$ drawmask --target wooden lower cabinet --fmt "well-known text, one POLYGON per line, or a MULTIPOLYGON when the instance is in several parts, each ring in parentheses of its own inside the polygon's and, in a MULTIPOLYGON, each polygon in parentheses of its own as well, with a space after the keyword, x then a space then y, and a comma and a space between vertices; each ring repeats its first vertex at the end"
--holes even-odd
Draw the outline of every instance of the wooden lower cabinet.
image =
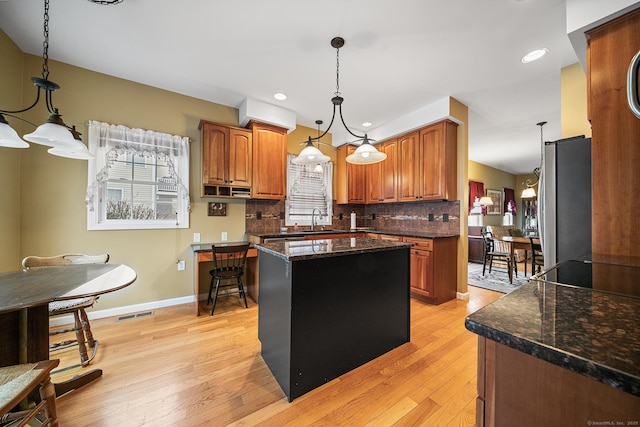
POLYGON ((527 427, 550 426, 627 425, 637 425, 640 420, 640 398, 595 380, 483 337, 479 337, 478 346, 478 371, 477 380, 478 396, 476 402, 476 423, 478 427, 511 426, 527 427))
POLYGON ((430 239, 404 237, 402 241, 414 244, 410 252, 410 278, 411 296, 431 303, 438 304, 456 298, 457 290, 457 237, 430 239))

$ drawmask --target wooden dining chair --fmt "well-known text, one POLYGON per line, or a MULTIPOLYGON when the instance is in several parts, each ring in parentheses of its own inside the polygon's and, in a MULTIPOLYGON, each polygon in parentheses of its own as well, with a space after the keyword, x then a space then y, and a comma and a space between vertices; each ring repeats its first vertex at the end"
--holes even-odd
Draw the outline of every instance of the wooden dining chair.
POLYGON ((540 272, 544 269, 544 258, 541 243, 539 238, 530 237, 531 247, 531 268, 532 274, 536 274, 540 272))
MULTIPOLYGON (((77 345, 79 350, 80 358, 80 363, 62 369, 68 369, 79 366, 87 366, 95 357, 98 345, 98 340, 94 339, 85 309, 92 307, 98 299, 98 296, 56 301, 49 303, 49 317, 72 314, 74 318, 74 323, 72 327, 51 331, 49 336, 54 336, 73 331, 76 337, 72 340, 67 340, 50 343, 49 350, 54 351, 77 345), (91 355, 88 354, 87 345, 92 349, 91 355)), ((23 259, 22 264, 24 269, 37 268, 44 268, 54 266, 65 266, 77 264, 103 264, 109 261, 110 255, 105 253, 97 255, 75 254, 66 254, 47 257, 35 256, 28 256, 23 259)))
POLYGON ((494 241, 492 233, 488 231, 481 232, 484 243, 483 272, 483 277, 485 274, 485 270, 488 262, 489 268, 489 274, 492 271, 493 263, 496 259, 505 263, 508 273, 512 268, 512 261, 510 252, 506 252, 502 251, 496 249, 495 241, 494 241))
POLYGON ((3 367, 0 368, 0 425, 15 426, 37 425, 58 426, 55 388, 50 379, 51 372, 59 363, 58 359, 3 367), (26 401, 26 405, 20 403, 26 401))
POLYGON ((247 255, 250 245, 246 244, 225 246, 217 245, 212 245, 213 259, 214 268, 210 271, 211 279, 207 303, 212 302, 211 315, 213 315, 220 288, 237 287, 237 290, 225 292, 225 296, 231 294, 238 294, 244 301, 245 308, 248 308, 245 289, 244 290, 243 276, 247 255), (215 293, 212 299, 212 292, 215 283, 215 293), (235 280, 235 283, 229 283, 229 280, 235 280))

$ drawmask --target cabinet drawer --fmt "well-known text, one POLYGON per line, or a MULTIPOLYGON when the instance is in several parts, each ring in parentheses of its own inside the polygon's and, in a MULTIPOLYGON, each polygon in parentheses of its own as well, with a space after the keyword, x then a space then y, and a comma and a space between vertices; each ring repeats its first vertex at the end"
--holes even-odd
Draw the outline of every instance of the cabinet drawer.
POLYGON ((419 250, 432 251, 433 251, 433 240, 431 239, 424 239, 418 238, 404 237, 404 242, 408 243, 412 243, 414 244, 413 249, 419 250))

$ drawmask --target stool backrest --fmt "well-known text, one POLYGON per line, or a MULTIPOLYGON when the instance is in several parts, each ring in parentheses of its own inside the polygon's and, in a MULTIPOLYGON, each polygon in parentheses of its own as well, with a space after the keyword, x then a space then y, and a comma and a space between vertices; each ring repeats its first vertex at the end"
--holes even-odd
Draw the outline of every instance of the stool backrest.
POLYGON ((243 269, 245 265, 248 251, 250 244, 246 244, 226 246, 218 245, 212 245, 213 261, 214 269, 230 270, 235 269, 243 269))

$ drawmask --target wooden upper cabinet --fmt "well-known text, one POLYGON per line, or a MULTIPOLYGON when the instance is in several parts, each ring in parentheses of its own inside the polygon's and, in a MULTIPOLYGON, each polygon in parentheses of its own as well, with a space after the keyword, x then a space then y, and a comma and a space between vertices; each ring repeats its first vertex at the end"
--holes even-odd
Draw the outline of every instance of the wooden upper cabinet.
POLYGON ((415 131, 397 138, 398 168, 398 197, 399 201, 415 201, 420 199, 418 185, 419 181, 420 165, 419 159, 420 157, 419 132, 415 131))
POLYGON ((345 144, 337 148, 336 181, 336 202, 339 204, 365 204, 365 174, 366 166, 362 165, 354 165, 346 162, 346 157, 354 152, 357 147, 345 144))
POLYGON ((228 186, 251 187, 252 181, 252 134, 250 130, 230 127, 201 120, 199 127, 201 131, 202 147, 202 184, 207 185, 217 185, 228 186))
POLYGON ((369 204, 391 202, 398 202, 397 171, 397 139, 392 139, 376 145, 376 148, 381 152, 387 154, 387 158, 383 161, 378 163, 366 166, 366 198, 365 203, 369 204))
POLYGON ((252 130, 253 142, 253 175, 252 198, 261 199, 284 200, 286 196, 286 178, 287 164, 286 160, 287 152, 287 129, 272 125, 251 121, 248 126, 252 130))
POLYGON ((457 192, 457 124, 448 120, 420 129, 420 144, 422 173, 419 183, 421 198, 425 200, 447 200, 456 198, 457 192))
POLYGON ((447 119, 398 138, 398 160, 399 180, 398 185, 399 201, 448 200, 456 199, 457 193, 457 124, 447 119))

